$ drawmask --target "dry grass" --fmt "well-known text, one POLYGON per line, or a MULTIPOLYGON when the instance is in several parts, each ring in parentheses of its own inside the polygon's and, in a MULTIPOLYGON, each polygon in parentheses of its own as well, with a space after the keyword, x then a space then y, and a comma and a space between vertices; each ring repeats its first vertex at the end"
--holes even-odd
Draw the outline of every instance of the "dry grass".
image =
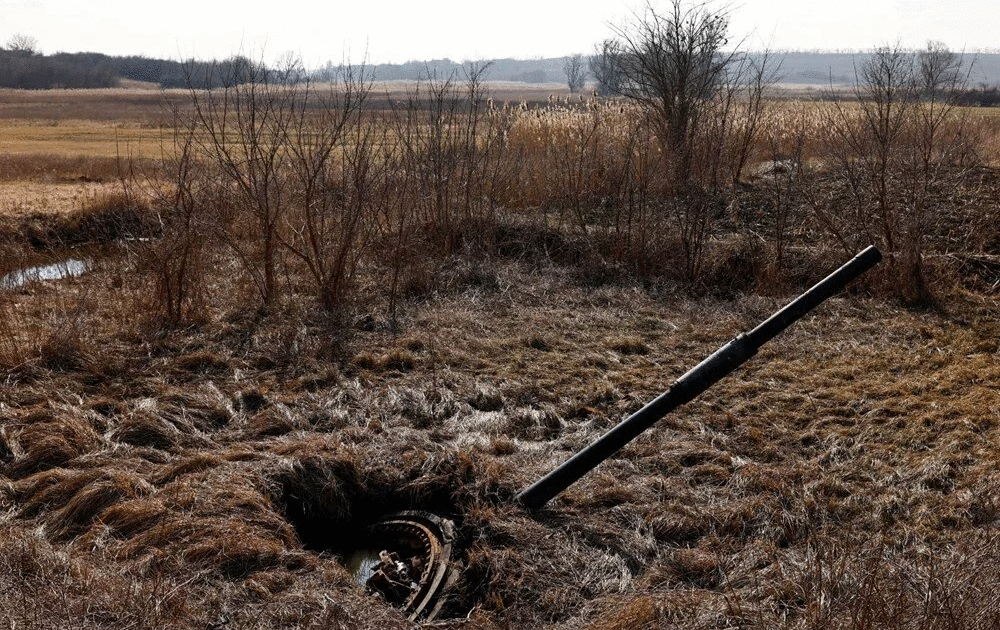
MULTIPOLYGON (((246 370, 266 347, 221 345, 212 339, 226 330, 221 321, 195 333, 173 333, 162 343, 204 348, 194 352, 147 351, 148 358, 128 361, 127 378, 94 382, 85 372, 38 372, 30 385, 4 390, 9 458, 8 537, 39 549, 17 566, 41 563, 48 573, 7 590, 20 596, 67 598, 55 611, 29 608, 47 624, 84 605, 87 580, 120 574, 137 594, 195 579, 174 602, 169 623, 192 628, 222 609, 236 627, 253 627, 259 618, 303 628, 314 622, 288 608, 293 601, 309 611, 331 610, 358 628, 384 625, 395 613, 370 603, 324 550, 341 550, 362 522, 386 511, 423 506, 458 519, 465 570, 454 613, 473 612, 471 628, 522 625, 607 628, 741 624, 747 627, 842 627, 856 613, 872 614, 871 627, 913 627, 880 612, 890 600, 894 614, 919 618, 919 597, 947 598, 934 619, 989 620, 991 601, 969 598, 968 590, 989 588, 992 573, 973 569, 993 556, 987 544, 999 513, 991 499, 999 400, 988 384, 997 378, 992 305, 956 301, 955 312, 907 312, 877 301, 835 299, 776 341, 743 369, 653 429, 533 517, 511 504, 512 495, 664 387, 665 383, 780 304, 776 298, 679 301, 625 284, 590 290, 556 267, 533 270, 513 262, 496 268, 500 286, 517 286, 519 292, 468 290, 421 302, 405 320, 406 336, 381 329, 356 331, 353 345, 381 359, 327 375, 307 356, 294 372, 246 370), (37 395, 59 390, 69 397, 57 409, 38 408, 37 395), (85 408, 100 396, 115 398, 120 406, 107 415, 85 408), (54 578, 61 569, 68 561, 92 577, 54 578), (911 581, 932 568, 946 583, 911 581), (542 337, 555 351, 524 343, 525 337, 542 337), (42 540, 27 535, 40 524, 42 540)), ((140 613, 134 598, 112 606, 107 620, 140 613)))
POLYGON ((159 157, 163 135, 157 130, 123 128, 113 124, 102 124, 89 121, 59 120, 40 125, 32 121, 17 121, 5 120, 0 127, 0 139, 7 152, 18 154, 31 154, 113 159, 120 157, 159 157))
POLYGON ((77 210, 82 206, 100 195, 120 191, 120 185, 116 182, 85 182, 69 183, 58 185, 42 182, 19 181, 17 182, 0 184, 0 191, 3 195, 3 206, 1 211, 3 217, 22 217, 36 213, 55 214, 64 214, 77 210))
MULTIPOLYGON (((199 280, 205 300, 198 320, 165 328, 151 314, 148 272, 133 245, 102 252, 92 271, 76 279, 37 282, 0 294, 0 465, 0 620, 19 628, 412 628, 398 612, 365 594, 336 561, 365 523, 388 512, 418 507, 455 519, 463 571, 443 628, 985 628, 997 625, 1000 426, 996 268, 997 240, 978 192, 995 190, 987 170, 938 205, 953 237, 965 228, 979 239, 959 256, 939 256, 938 299, 933 308, 905 308, 883 297, 881 270, 799 322, 733 375, 662 421, 536 514, 514 505, 515 494, 663 390, 674 379, 742 330, 749 329, 844 258, 803 226, 778 289, 751 291, 770 276, 752 265, 757 250, 726 232, 743 217, 724 216, 710 243, 710 276, 729 289, 695 292, 605 263, 587 237, 600 230, 600 208, 579 203, 584 226, 546 223, 526 211, 500 214, 448 258, 429 260, 390 314, 384 267, 367 259, 358 274, 357 299, 336 319, 317 306, 293 266, 283 267, 283 301, 259 309, 234 257, 212 249, 199 280)), ((569 136, 592 112, 554 108, 519 121, 524 148, 572 146, 569 136), (554 135, 533 140, 527 130, 543 128, 554 135)), ((82 234, 82 217, 114 215, 114 197, 102 195, 36 221, 82 234)), ((81 163, 60 161, 51 181, 26 175, 11 186, 70 187, 81 163)), ((732 214, 766 206, 769 183, 751 183, 732 214)), ((836 197, 835 182, 817 180, 817 191, 836 197)), ((13 217, 11 252, 25 223, 13 217)), ((568 182, 549 172, 535 181, 568 182)))

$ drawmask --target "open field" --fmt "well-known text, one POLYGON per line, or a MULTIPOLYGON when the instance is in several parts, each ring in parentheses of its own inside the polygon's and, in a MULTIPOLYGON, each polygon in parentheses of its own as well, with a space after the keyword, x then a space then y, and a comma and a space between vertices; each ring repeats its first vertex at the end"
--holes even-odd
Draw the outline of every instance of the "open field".
MULTIPOLYGON (((90 270, 78 277, 30 282, 0 291, 0 623, 18 628, 410 628, 398 610, 368 594, 340 564, 366 524, 385 513, 422 508, 455 521, 461 570, 437 628, 1000 628, 1000 389, 1000 230, 995 115, 980 112, 916 201, 893 199, 892 214, 858 201, 827 134, 832 106, 778 102, 768 111, 750 157, 719 197, 687 199, 707 212, 696 217, 658 197, 663 163, 628 108, 618 103, 546 106, 448 110, 451 96, 397 112, 351 118, 351 134, 330 141, 334 179, 318 196, 291 160, 251 181, 273 183, 280 193, 246 195, 226 177, 267 141, 228 161, 212 161, 210 132, 200 128, 201 151, 146 154, 128 172, 108 150, 124 132, 133 140, 159 135, 161 95, 123 91, 5 95, 0 111, 0 243, 4 274, 41 261, 87 258, 90 270), (887 261, 778 337, 735 373, 652 428, 537 513, 516 506, 513 496, 628 415, 739 332, 749 330, 870 240, 884 249, 887 261), (886 242, 911 236, 921 241, 918 265, 886 242), (268 229, 277 241, 268 285, 268 229)), ((512 85, 494 101, 549 100, 512 85)), ((300 146, 284 125, 282 139, 306 153, 322 133, 313 126, 300 146)))
POLYGON ((146 153, 159 157, 162 138, 155 130, 132 129, 89 121, 62 120, 40 125, 31 121, 4 121, 0 142, 21 154, 48 154, 62 156, 85 156, 95 158, 114 158, 131 155, 139 157, 146 153))

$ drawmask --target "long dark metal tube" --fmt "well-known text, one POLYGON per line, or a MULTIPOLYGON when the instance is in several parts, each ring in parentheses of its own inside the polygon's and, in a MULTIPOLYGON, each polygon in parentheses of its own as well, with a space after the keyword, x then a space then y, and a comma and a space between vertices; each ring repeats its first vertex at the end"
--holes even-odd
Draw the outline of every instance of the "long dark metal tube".
POLYGON ((877 248, 869 246, 855 257, 749 332, 740 334, 674 382, 668 390, 611 429, 596 441, 576 454, 560 466, 517 495, 516 500, 529 509, 539 508, 677 407, 688 402, 720 380, 755 354, 760 347, 854 279, 878 263, 883 258, 877 248))

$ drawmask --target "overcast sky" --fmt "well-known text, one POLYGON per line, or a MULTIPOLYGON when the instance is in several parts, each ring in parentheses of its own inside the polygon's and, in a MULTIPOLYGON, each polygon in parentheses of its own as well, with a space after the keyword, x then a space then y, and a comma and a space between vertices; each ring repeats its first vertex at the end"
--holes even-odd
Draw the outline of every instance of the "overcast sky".
MULTIPOLYGON (((35 37, 42 53, 90 51, 117 55, 140 54, 153 57, 213 59, 241 52, 270 61, 291 50, 313 68, 328 60, 358 62, 366 54, 373 63, 450 58, 457 61, 478 59, 556 57, 578 52, 589 53, 594 43, 610 35, 610 25, 623 23, 643 2, 610 0, 508 0, 489 2, 472 0, 284 1, 180 0, 141 2, 133 0, 0 0, 0 45, 17 33, 35 37)), ((807 50, 858 49, 899 42, 908 47, 919 47, 929 39, 942 41, 953 49, 969 51, 1000 48, 1000 2, 992 0, 846 0, 815 2, 810 0, 739 0, 710 7, 729 7, 733 38, 747 37, 745 47, 807 50)))

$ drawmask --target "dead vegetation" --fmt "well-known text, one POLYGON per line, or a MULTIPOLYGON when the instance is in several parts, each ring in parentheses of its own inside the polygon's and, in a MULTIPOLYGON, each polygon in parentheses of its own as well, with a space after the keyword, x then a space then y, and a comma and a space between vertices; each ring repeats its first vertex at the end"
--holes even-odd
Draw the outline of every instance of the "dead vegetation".
MULTIPOLYGON (((337 364, 306 353, 293 365, 266 364, 269 340, 257 336, 235 345, 225 320, 119 346, 120 376, 96 378, 100 365, 81 371, 31 365, 29 378, 11 372, 4 387, 5 563, 7 616, 18 623, 72 627, 201 627, 227 619, 230 626, 405 627, 397 613, 370 600, 336 562, 362 524, 388 511, 421 507, 457 520, 464 570, 450 611, 458 627, 712 627, 856 627, 915 627, 931 618, 963 628, 993 624, 996 601, 970 593, 995 593, 995 443, 997 426, 995 306, 969 294, 936 311, 913 311, 865 297, 836 298, 761 352, 751 363, 633 443, 536 515, 511 503, 514 495, 736 333, 780 305, 781 299, 749 296, 726 302, 649 291, 628 283, 588 289, 564 269, 511 262, 495 267, 499 289, 472 287, 415 302, 399 324, 406 333, 364 325, 351 333, 357 356, 337 364), (541 337, 552 350, 524 342, 541 337)), ((81 291, 113 271, 98 271, 83 278, 37 288, 44 293, 81 291)))
MULTIPOLYGON (((178 151, 160 165, 135 169, 122 194, 81 203, 79 212, 10 218, 4 242, 12 268, 77 243, 101 243, 88 274, 56 281, 29 282, 0 292, 0 504, 0 619, 20 628, 404 628, 412 625, 364 592, 338 562, 362 525, 388 512, 422 508, 455 520, 463 571, 441 627, 470 628, 977 628, 999 626, 997 560, 998 327, 995 204, 999 181, 989 166, 964 167, 935 189, 922 269, 930 299, 902 300, 892 259, 767 346, 745 367, 661 422, 536 514, 514 505, 514 495, 663 390, 668 383, 844 260, 834 230, 852 229, 849 215, 833 213, 853 192, 834 169, 804 160, 747 177, 733 190, 696 199, 709 218, 696 270, 679 250, 680 206, 657 196, 650 140, 620 104, 469 110, 463 95, 439 84, 430 105, 413 101, 385 114, 393 132, 416 134, 396 146, 363 116, 355 121, 392 150, 367 164, 352 134, 337 136, 329 180, 316 181, 327 214, 311 215, 294 168, 278 168, 264 179, 284 185, 282 201, 225 195, 206 156, 178 151), (356 241, 337 240, 349 223, 356 241), (276 249, 263 249, 270 228, 276 249)), ((801 124, 811 147, 822 124, 801 124)))

